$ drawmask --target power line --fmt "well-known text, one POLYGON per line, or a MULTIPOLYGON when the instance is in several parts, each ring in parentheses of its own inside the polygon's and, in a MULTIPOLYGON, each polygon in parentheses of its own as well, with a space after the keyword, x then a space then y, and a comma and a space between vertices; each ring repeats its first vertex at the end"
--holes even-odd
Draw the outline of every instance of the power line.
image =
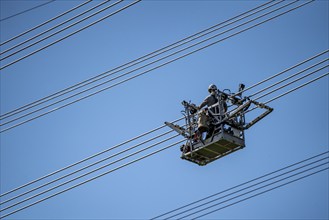
MULTIPOLYGON (((238 201, 220 208, 216 209, 204 214, 200 215, 193 219, 196 219, 212 213, 228 207, 239 203, 260 195, 265 193, 292 183, 300 180, 313 175, 324 171, 329 169, 328 167, 323 169, 322 169, 309 174, 303 176, 298 178, 282 184, 274 187, 270 189, 264 191, 253 195, 238 201)), ((240 197, 244 195, 252 192, 255 191, 255 190, 252 190, 248 192, 240 195, 234 198, 234 199, 240 197)), ((290 178, 296 175, 292 175, 288 177, 287 177, 275 182, 276 183, 287 179, 290 178)), ((318 167, 319 166, 316 166, 312 168, 310 169, 314 169, 318 167)), ((257 190, 258 190, 265 187, 259 187, 257 190)), ((271 185, 275 184, 274 183, 272 184, 268 184, 267 186, 271 185)), ((327 164, 329 163, 324 163, 327 164)), ((302 173, 301 171, 300 173, 302 173)))
POLYGON ((327 50, 324 51, 316 55, 301 62, 293 66, 278 73, 263 80, 243 90, 239 92, 234 94, 233 96, 235 96, 245 92, 261 84, 266 82, 283 74, 301 65, 306 63, 313 59, 314 59, 324 54, 329 52, 328 48, 327 50))
MULTIPOLYGON (((289 94, 290 93, 295 91, 299 89, 316 81, 319 80, 324 77, 329 75, 329 72, 326 73, 321 75, 301 85, 289 90, 288 91, 281 94, 263 103, 266 104, 267 104, 277 99, 289 94)), ((246 113, 250 112, 258 108, 257 106, 247 111, 246 113)), ((273 90, 267 94, 266 95, 266 96, 275 92, 278 89, 275 89, 273 90)), ((280 87, 282 87, 282 88, 287 86, 291 84, 292 83, 288 83, 280 87)), ((259 98, 254 99, 257 100, 261 98, 259 98)))
MULTIPOLYGON (((150 69, 144 71, 140 73, 116 83, 104 88, 85 96, 63 105, 55 108, 49 111, 29 119, 2 130, 1 129, 0 133, 11 129, 26 123, 34 120, 50 113, 75 103, 109 89, 126 82, 130 80, 143 75, 149 72, 159 68, 173 62, 183 58, 197 52, 213 45, 239 34, 266 22, 267 22, 275 18, 283 15, 287 13, 303 6, 310 3, 315 0, 312 0, 297 6, 293 8, 279 14, 263 21, 249 27, 239 31, 226 37, 209 44, 180 56, 150 69)), ((167 58, 172 55, 169 55, 165 57, 158 60, 154 61, 146 65, 150 65, 163 59, 167 58)), ((117 77, 115 79, 129 74, 136 70, 132 70, 117 77)), ((196 44, 204 43, 202 42, 209 40, 209 38, 207 39, 202 41, 196 44)), ((106 81, 102 83, 97 86, 107 83, 109 81, 106 81)), ((285 7, 295 2, 292 2, 282 7, 285 7)), ((173 54, 176 54, 182 51, 182 50, 178 51, 173 54)), ((194 45, 187 47, 189 48, 195 46, 195 43, 194 45)), ((79 94, 73 95, 74 96, 75 96, 82 93, 82 92, 77 93, 79 94)), ((228 30, 231 30, 235 28, 232 28, 228 30)), ((69 98, 66 98, 62 100, 65 100, 69 98)), ((112 81, 113 79, 109 80, 112 81)), ((280 9, 275 9, 278 10, 280 9)))
POLYGON ((134 145, 119 152, 111 155, 107 157, 97 161, 93 163, 83 167, 77 170, 64 175, 60 177, 36 187, 18 195, 4 201, 0 202, 0 205, 2 205, 6 203, 16 199, 30 193, 35 191, 39 189, 49 185, 55 182, 59 182, 58 181, 77 173, 87 169, 91 167, 101 163, 112 158, 131 150, 136 148, 142 145, 147 143, 173 132, 173 130, 170 130, 147 140, 134 145))
MULTIPOLYGON (((67 23, 97 8, 110 1, 111 0, 106 0, 95 6, 89 9, 62 22, 40 33, 26 40, 7 49, 1 52, 0 55, 4 54, 26 43, 38 37, 43 35, 43 34, 47 33, 52 30, 56 29, 58 27, 62 26, 62 25, 67 23)), ((49 38, 54 35, 63 31, 67 29, 61 29, 61 30, 52 35, 49 35, 41 40, 35 43, 36 44, 44 40, 49 38)), ((34 45, 30 45, 22 49, 21 50, 11 54, 12 55, 2 58, 1 60, 11 56, 34 45)), ((75 22, 71 27, 77 24, 78 24, 78 22, 75 22)), ((83 21, 80 21, 79 23, 81 22, 83 21)), ((95 15, 94 13, 93 15, 95 15)))
POLYGON ((41 7, 51 3, 57 0, 51 0, 49 1, 48 1, 39 5, 33 7, 17 13, 9 16, 2 19, 0 19, 0 22, 4 21, 17 16, 33 10, 41 7))
MULTIPOLYGON (((325 62, 329 60, 329 58, 325 59, 313 65, 298 72, 288 77, 284 78, 284 79, 279 81, 279 82, 273 84, 249 96, 250 97, 252 97, 273 87, 285 81, 302 73, 312 68, 325 62)), ((324 68, 328 66, 328 65, 324 67, 324 68)))
MULTIPOLYGON (((271 2, 266 3, 232 18, 225 21, 217 24, 211 27, 192 35, 174 43, 146 55, 115 68, 83 81, 53 94, 33 102, 11 111, 4 114, 0 116, 1 119, 4 119, 13 115, 29 109, 49 101, 85 86, 95 82, 119 72, 150 59, 183 45, 189 42, 197 39, 203 36, 207 35, 228 25, 233 23, 232 22, 224 26, 220 25, 224 24, 241 16, 249 13, 253 11, 270 3, 271 2), (211 30, 209 33, 203 33, 208 31, 211 30), (210 29, 216 28, 214 31, 210 29), (219 26, 222 27, 215 28, 219 26)), ((257 13, 268 8, 268 7, 265 8, 260 10, 253 13, 257 13)), ((250 14, 239 19, 240 20, 250 16, 250 14)), ((271 7, 274 5, 270 5, 272 6, 268 6, 271 7)), ((275 3, 278 4, 279 2, 275 3)), ((134 69, 137 70, 139 69, 134 69)))
MULTIPOLYGON (((122 158, 120 158, 120 159, 116 161, 99 168, 88 173, 78 177, 74 179, 64 183, 65 184, 69 182, 71 182, 75 180, 91 173, 92 172, 94 172, 105 167, 122 160, 135 154, 145 150, 145 149, 143 149, 139 151, 122 158)), ((31 197, 28 198, 24 200, 9 207, 4 208, 6 209, 0 210, 2 211, 10 208, 14 206, 22 203, 28 200, 40 195, 49 191, 54 189, 54 187, 52 188, 42 192, 41 194, 40 193, 31 197)), ((62 184, 55 187, 55 188, 59 187, 64 184, 62 184)), ((151 146, 147 148, 148 149, 153 146, 151 146)))
MULTIPOLYGON (((1 210, 0 211, 3 211, 15 206, 29 200, 47 192, 48 192, 63 185, 78 179, 90 174, 90 173, 100 170, 98 169, 103 169, 103 168, 113 164, 114 163, 115 163, 133 155, 140 152, 146 150, 144 149, 141 150, 134 153, 119 159, 116 161, 112 162, 109 164, 103 166, 87 173, 73 179, 59 185, 35 195, 21 201, 12 205, 1 210)), ((160 142, 150 146, 145 149, 148 149, 161 143, 168 140, 163 140, 165 141, 160 141, 160 142)), ((177 135, 173 137, 177 137, 179 135, 177 135)))
MULTIPOLYGON (((329 151, 327 151, 316 155, 300 161, 289 165, 279 169, 266 174, 253 179, 242 183, 235 186, 219 192, 215 193, 211 195, 198 200, 193 202, 186 205, 184 205, 164 213, 155 217, 151 218, 151 220, 154 220, 159 218, 164 219, 164 216, 166 216, 170 214, 186 208, 201 202, 209 199, 216 196, 227 192, 240 187, 256 181, 264 178, 274 174, 285 170, 301 164, 308 161, 312 160, 316 158, 324 155, 329 153, 329 151)), ((168 218, 170 218, 175 216, 171 216, 168 218)))
MULTIPOLYGON (((56 174, 64 171, 68 169, 78 165, 82 163, 92 159, 105 153, 120 147, 131 142, 150 134, 155 132, 167 126, 165 125, 163 125, 156 128, 137 136, 121 143, 109 148, 102 151, 86 158, 79 161, 70 165, 53 172, 48 174, 44 176, 29 182, 28 183, 15 188, 11 190, 0 195, 0 197, 2 197, 12 193, 28 186, 45 179, 56 174)), ((171 123, 175 123, 183 119, 183 117, 181 117, 171 122, 171 123)))
MULTIPOLYGON (((0 61, 4 60, 14 55, 31 47, 45 40, 70 28, 102 12, 109 9, 122 2, 124 0, 120 0, 110 5, 105 7, 102 9, 98 11, 93 13, 90 15, 71 24, 47 36, 43 37, 43 38, 24 47, 4 57, 0 59, 0 61)), ((111 0, 107 0, 99 4, 88 10, 89 11, 102 5, 110 1, 111 0)), ((45 32, 43 32, 39 35, 37 35, 30 39, 35 39, 36 36, 39 36, 43 34, 45 32)), ((12 48, 16 48, 18 46, 16 45, 12 48)), ((25 42, 22 43, 22 44, 18 44, 20 45, 24 44, 25 42)), ((6 51, 8 51, 12 49, 11 47, 10 49, 6 51)), ((80 14, 75 17, 82 15, 80 14)), ((87 12, 83 12, 83 14, 85 13, 87 12)), ((46 32, 45 33, 49 31, 44 31, 46 32)), ((6 52, 5 50, 4 54, 6 52)), ((66 20, 65 23, 67 22, 66 20)))
POLYGON ((269 100, 264 103, 265 104, 266 104, 273 101, 286 95, 299 89, 303 87, 320 79, 324 77, 329 75, 329 72, 327 72, 327 73, 320 76, 303 84, 292 89, 284 93, 269 100))
MULTIPOLYGON (((312 68, 325 62, 329 60, 329 58, 328 58, 317 63, 290 76, 276 83, 261 90, 249 96, 250 97, 251 97, 264 91, 287 80, 304 72, 312 68)), ((0 126, 3 126, 11 123, 25 117, 51 106, 60 102, 62 102, 62 100, 46 106, 45 106, 36 110, 20 116, 8 121, 4 123, 0 124, 0 126)), ((295 82, 313 74, 329 66, 327 65, 325 66, 320 68, 307 75, 302 77, 295 81, 293 82, 295 82)), ((256 100, 260 98, 262 97, 257 97, 256 100)), ((67 98, 67 99, 71 97, 72 96, 68 97, 67 98)))
MULTIPOLYGON (((9 124, 18 120, 25 117, 37 112, 53 105, 59 103, 59 101, 47 106, 46 106, 31 112, 15 118, 15 119, 10 120, 1 124, 0 125, 1 126, 3 126, 9 124)), ((315 66, 320 64, 325 61, 323 61, 319 63, 305 69, 289 77, 266 88, 250 96, 251 97, 274 86, 295 76, 302 73, 303 72, 314 67, 315 66)), ((327 65, 325 66, 320 68, 302 77, 301 77, 294 81, 292 83, 302 79, 315 73, 329 66, 329 65, 327 65)), ((257 97, 256 100, 260 98, 262 97, 257 97)), ((279 88, 274 91, 281 89, 281 88, 279 88)), ((266 96, 268 94, 266 94, 262 96, 266 96)), ((282 88, 286 86, 288 85, 286 85, 282 87, 282 88)), ((269 92, 269 94, 271 93, 273 92, 269 92)), ((290 85, 291 83, 287 84, 290 85)))
POLYGON ((72 179, 59 184, 49 189, 43 191, 27 198, 13 204, 7 207, 0 209, 0 212, 2 212, 6 210, 16 206, 32 199, 39 196, 58 188, 74 181, 82 178, 95 172, 105 168, 116 163, 140 153, 170 140, 179 136, 179 134, 177 134, 170 137, 160 141, 142 149, 130 154, 129 154, 114 161, 97 168, 94 169, 84 174, 82 174, 72 179))
POLYGON ((276 88, 262 95, 261 95, 254 99, 257 100, 268 95, 269 94, 273 93, 296 82, 309 76, 316 73, 317 72, 329 66, 329 65, 325 65, 327 66, 324 66, 307 74, 296 79, 279 87, 276 88))
MULTIPOLYGON (((329 157, 326 157, 299 167, 286 172, 267 179, 249 186, 245 187, 241 189, 228 194, 212 200, 199 205, 193 208, 186 210, 186 212, 191 211, 194 209, 196 209, 214 202, 222 199, 240 192, 259 185, 267 182, 295 171, 314 164, 326 159, 328 159, 329 157)), ((276 181, 252 190, 246 193, 244 193, 216 204, 207 207, 189 214, 184 216, 178 219, 182 219, 198 213, 200 212, 216 206, 228 201, 232 200, 241 196, 247 194, 274 184, 286 179, 303 173, 312 169, 314 169, 324 165, 329 164, 329 162, 325 162, 308 169, 305 170, 284 178, 280 180, 276 181)), ((165 219, 173 218, 171 217, 177 216, 175 215, 167 218, 165 219)), ((184 212, 180 213, 176 215, 182 214, 186 213, 184 212)))
MULTIPOLYGON (((273 91, 270 92, 265 95, 261 97, 263 97, 273 92, 273 91)), ((155 130, 159 130, 157 129, 162 128, 165 126, 162 126, 156 129, 155 130)), ((3 196, 9 193, 11 192, 9 192, 7 193, 6 193, 0 196, 3 196)), ((285 87, 286 85, 287 87, 287 84, 282 87, 281 88, 285 87)), ((183 119, 181 118, 179 119, 177 120, 179 120, 183 119)), ((19 189, 21 188, 16 189, 15 191, 19 189)), ((314 81, 316 80, 312 80, 312 82, 314 81)), ((316 65, 311 66, 313 67, 316 65)), ((305 71, 306 69, 302 70, 305 71)), ((313 73, 316 71, 311 72, 313 73)), ((278 90, 277 88, 275 91, 278 90)), ((132 139, 134 140, 137 138, 132 139)), ((152 133, 153 131, 153 130, 151 131, 152 133)), ((119 147, 121 145, 120 143, 119 147)), ((35 181, 31 182, 34 183, 34 182, 35 181)), ((258 91, 257 94, 259 93, 258 91)), ((98 153, 97 156, 99 155, 98 153)), ((306 68, 308 69, 310 68, 306 68)), ((295 73, 294 75, 296 75, 295 73)), ((309 73, 308 75, 310 75, 309 73)), ((289 78, 291 78, 290 76, 289 78)), ((291 84, 290 82, 289 84, 291 84)), ((264 91, 263 89, 262 91, 264 91)), ((69 167, 71 167, 70 165, 69 167)), ((55 173, 57 173, 56 171, 55 173)), ((46 177, 48 177, 47 175, 46 177)))
MULTIPOLYGON (((45 49, 63 40, 92 26, 114 15, 128 8, 141 1, 142 0, 137 0, 121 8, 110 14, 103 17, 90 24, 71 33, 57 40, 30 53, 5 65, 1 67, 0 66, 0 70, 4 69, 20 61, 45 49)), ((124 0, 119 0, 119 2, 123 1, 124 0)))
POLYGON ((58 195, 77 187, 99 178, 110 173, 120 169, 137 162, 141 160, 151 156, 155 154, 170 148, 176 145, 185 141, 187 140, 183 139, 181 140, 176 142, 160 149, 152 152, 144 156, 138 158, 134 160, 119 166, 94 177, 79 183, 61 191, 46 197, 30 204, 13 211, 1 217, 3 218, 7 217, 13 214, 42 202, 58 195))
POLYGON ((1 46, 10 42, 26 34, 43 26, 69 13, 89 3, 93 1, 92 0, 88 0, 83 3, 69 10, 64 12, 57 16, 42 23, 28 30, 21 33, 16 36, 9 39, 2 43, 0 43, 0 47, 1 46))

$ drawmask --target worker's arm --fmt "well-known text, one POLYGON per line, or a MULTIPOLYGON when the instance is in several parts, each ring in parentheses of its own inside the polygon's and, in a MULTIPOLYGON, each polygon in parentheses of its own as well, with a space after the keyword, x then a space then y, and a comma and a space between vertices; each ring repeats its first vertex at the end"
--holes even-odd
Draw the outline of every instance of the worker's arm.
POLYGON ((205 100, 200 104, 198 108, 200 109, 206 106, 208 102, 208 98, 210 98, 209 97, 205 98, 205 100))

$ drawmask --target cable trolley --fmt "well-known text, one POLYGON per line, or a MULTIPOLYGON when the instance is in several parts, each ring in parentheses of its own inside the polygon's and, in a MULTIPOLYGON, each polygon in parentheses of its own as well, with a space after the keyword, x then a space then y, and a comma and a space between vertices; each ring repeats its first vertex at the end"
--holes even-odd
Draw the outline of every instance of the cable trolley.
POLYGON ((184 107, 183 113, 185 120, 185 126, 180 126, 169 122, 165 122, 166 125, 187 139, 186 143, 181 146, 180 149, 182 153, 181 158, 202 166, 207 164, 229 154, 245 147, 245 135, 244 131, 248 129, 272 112, 274 109, 262 103, 252 100, 248 97, 242 97, 244 85, 240 83, 238 94, 231 94, 218 90, 216 86, 210 85, 215 87, 213 94, 216 99, 216 103, 203 109, 190 102, 185 101, 181 102, 184 107), (265 110, 264 112, 249 122, 246 122, 245 115, 252 106, 265 110))

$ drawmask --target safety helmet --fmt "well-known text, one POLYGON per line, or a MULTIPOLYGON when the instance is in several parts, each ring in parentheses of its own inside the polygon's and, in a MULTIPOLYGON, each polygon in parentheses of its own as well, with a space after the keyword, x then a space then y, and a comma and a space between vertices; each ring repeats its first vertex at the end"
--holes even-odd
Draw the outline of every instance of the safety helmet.
POLYGON ((214 90, 218 90, 217 89, 216 85, 212 84, 210 86, 209 84, 208 91, 209 93, 214 90))

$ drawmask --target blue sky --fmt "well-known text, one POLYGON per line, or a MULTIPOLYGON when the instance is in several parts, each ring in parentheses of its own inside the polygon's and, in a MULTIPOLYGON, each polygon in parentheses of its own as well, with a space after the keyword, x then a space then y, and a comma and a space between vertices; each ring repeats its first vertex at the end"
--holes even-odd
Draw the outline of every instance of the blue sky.
MULTIPOLYGON (((297 10, 189 56, 87 99, 1 134, 1 193, 9 190, 162 125, 164 121, 170 121, 181 117, 181 100, 189 100, 199 104, 207 94, 207 86, 213 82, 221 89, 236 91, 239 83, 244 83, 247 87, 328 49, 328 1, 316 1, 297 10)), ((328 150, 328 76, 270 104, 274 112, 246 132, 246 148, 203 167, 181 160, 179 146, 174 147, 13 215, 8 219, 147 219, 225 189, 328 150)), ((264 1, 156 1, 150 0, 141 2, 106 20, 1 71, 1 114, 26 104, 151 52, 264 3, 264 1)), ((207 219, 328 219, 328 171, 327 171, 206 216, 207 219)), ((24 14, 1 22, 1 41, 8 39, 81 3, 80 1, 55 1, 55 2, 24 14)), ((1 1, 1 19, 42 3, 39 1, 1 1)), ((11 60, 16 59, 27 53, 14 55, 11 60)), ((55 37, 40 46, 45 45, 60 37, 55 37)), ((248 95, 266 86, 253 89, 248 95)), ((121 150, 133 145, 129 145, 125 145, 121 150)), ((99 1, 90 3, 95 6, 99 1)), ((72 30, 59 35, 69 34, 72 30)))

